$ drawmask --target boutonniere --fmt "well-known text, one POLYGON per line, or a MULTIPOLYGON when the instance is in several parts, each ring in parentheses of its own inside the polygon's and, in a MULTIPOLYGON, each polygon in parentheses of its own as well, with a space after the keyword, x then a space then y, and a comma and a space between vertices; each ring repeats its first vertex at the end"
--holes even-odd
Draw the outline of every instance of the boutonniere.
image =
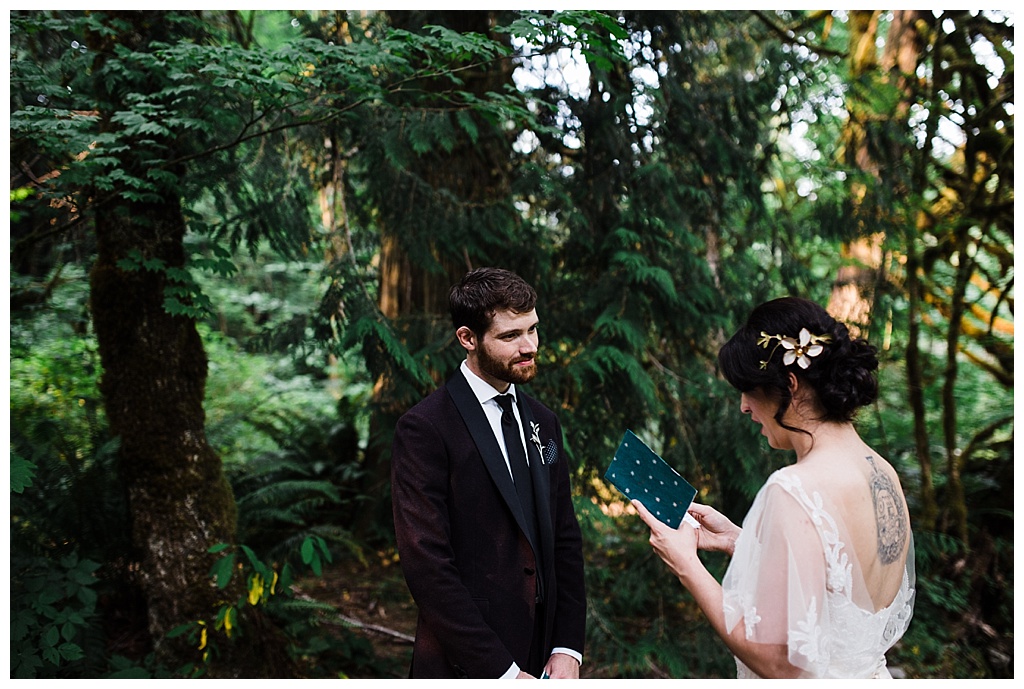
POLYGON ((542 465, 548 466, 557 462, 558 456, 558 449, 554 440, 549 438, 547 445, 543 447, 540 437, 540 425, 531 420, 531 441, 537 446, 541 459, 542 465))

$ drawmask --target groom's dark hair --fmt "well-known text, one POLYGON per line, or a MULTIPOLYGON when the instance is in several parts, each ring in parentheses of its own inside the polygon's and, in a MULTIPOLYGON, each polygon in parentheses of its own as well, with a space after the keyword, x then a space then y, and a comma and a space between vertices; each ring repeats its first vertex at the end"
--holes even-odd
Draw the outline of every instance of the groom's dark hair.
POLYGON ((525 281, 513 272, 501 268, 483 267, 468 272, 449 292, 449 305, 453 325, 456 329, 465 326, 481 337, 489 328, 497 311, 506 309, 518 313, 527 313, 535 308, 537 297, 535 290, 525 281))

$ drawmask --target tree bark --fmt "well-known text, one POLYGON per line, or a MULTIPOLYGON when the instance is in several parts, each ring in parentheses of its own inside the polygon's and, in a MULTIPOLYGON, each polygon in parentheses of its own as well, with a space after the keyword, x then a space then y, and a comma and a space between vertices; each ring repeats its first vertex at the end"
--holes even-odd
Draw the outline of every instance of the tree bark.
MULTIPOLYGON (((203 402, 208 362, 193 320, 168 314, 162 302, 167 279, 163 271, 123 270, 116 264, 134 248, 147 258, 159 258, 169 266, 184 265, 184 223, 176 201, 159 204, 124 208, 95 218, 99 255, 91 275, 91 306, 103 371, 101 389, 112 432, 120 438, 119 464, 128 497, 133 542, 140 558, 140 578, 148 609, 148 625, 158 660, 171 669, 198 664, 200 654, 184 635, 168 640, 166 634, 179 625, 203 620, 211 630, 218 610, 225 600, 236 601, 244 584, 236 576, 231 587, 220 591, 208 574, 218 556, 207 552, 212 545, 235 542, 236 507, 232 490, 223 473, 220 458, 206 441, 203 402)), ((282 653, 252 637, 241 643, 222 642, 205 670, 213 677, 266 677, 292 674, 282 653)))
MULTIPOLYGON (((120 269, 116 263, 135 248, 146 258, 164 260, 168 266, 183 266, 184 223, 176 201, 147 206, 130 206, 95 218, 99 255, 91 275, 91 306, 103 369, 101 389, 112 432, 120 438, 119 463, 128 498, 133 541, 140 558, 140 577, 148 609, 148 621, 158 660, 173 669, 197 663, 200 654, 184 636, 167 640, 166 633, 179 625, 204 620, 210 628, 225 597, 239 594, 239 587, 220 591, 208 573, 217 556, 206 552, 214 544, 235 542, 236 508, 233 493, 223 473, 220 459, 206 441, 203 402, 208 363, 194 321, 165 312, 163 299, 166 277, 162 271, 120 269)), ((209 675, 233 677, 260 672, 262 656, 252 643, 221 645, 221 653, 207 668, 209 675), (249 658, 236 664, 237 646, 249 658)))
MULTIPOLYGON (((862 237, 843 245, 841 255, 846 263, 837 273, 828 307, 829 313, 849 326, 853 335, 866 337, 870 330, 876 287, 883 279, 885 233, 878 230, 878 218, 867 184, 855 183, 853 189, 862 237)), ((917 14, 914 10, 894 11, 880 61, 875 47, 881 10, 851 11, 849 54, 851 82, 858 83, 871 78, 873 72, 880 71, 879 80, 884 83, 893 83, 905 94, 910 92, 911 86, 909 79, 915 72, 921 47, 915 23, 917 14)), ((871 122, 881 116, 903 121, 909 113, 909 99, 901 99, 893 113, 874 113, 857 95, 857 89, 853 89, 847 105, 851 117, 844 133, 845 154, 847 164, 867 174, 877 182, 885 184, 881 161, 872 153, 869 143, 871 122)))
POLYGON ((929 437, 927 427, 924 394, 924 377, 920 347, 920 326, 922 299, 922 289, 919 273, 919 259, 914 236, 907 241, 907 258, 908 338, 906 356, 908 398, 913 416, 914 437, 917 459, 921 470, 920 489, 921 508, 918 517, 918 527, 926 532, 934 530, 939 510, 935 494, 929 437))
POLYGON ((955 387, 958 371, 959 342, 966 290, 973 268, 973 261, 967 254, 966 230, 961 230, 962 234, 958 241, 958 262, 955 285, 951 298, 951 311, 947 332, 946 365, 942 392, 943 428, 947 462, 946 511, 945 528, 951 530, 961 541, 965 548, 969 548, 969 537, 967 525, 967 509, 961 473, 962 464, 961 451, 957 438, 957 404, 955 387))
MULTIPOLYGON (((382 160, 375 173, 386 179, 380 204, 381 247, 380 251, 378 307, 411 352, 417 353, 442 341, 450 327, 447 296, 451 285, 470 269, 484 264, 473 248, 449 239, 460 226, 477 235, 497 230, 475 219, 509 197, 508 168, 510 142, 504 133, 479 120, 480 137, 474 142, 465 134, 460 135, 449 150, 436 149, 409 156, 407 166, 400 169, 382 160)), ((390 369, 374 370, 373 410, 362 491, 370 495, 386 492, 391 475, 387 460, 391 432, 398 417, 429 390, 411 388, 393 379, 390 369)), ((456 31, 490 35, 494 17, 490 11, 413 10, 388 12, 393 27, 419 34, 427 24, 440 25, 456 31)), ((511 81, 512 64, 508 60, 465 72, 463 89, 482 96, 489 92, 501 92, 511 81)), ((358 533, 390 521, 390 502, 384 502, 381 513, 365 510, 355 527, 358 533)), ((435 356, 430 358, 431 376, 437 384, 449 373, 435 356)), ((439 86, 429 80, 417 86, 427 93, 439 86)), ((450 105, 441 97, 435 105, 443 113, 450 105)), ((417 106, 410 110, 409 118, 419 117, 417 106)), ((504 267, 515 269, 505 261, 504 267)))
MULTIPOLYGON (((93 212, 98 255, 90 276, 90 304, 103 371, 100 388, 112 433, 120 439, 119 468, 127 495, 133 544, 139 561, 139 574, 157 661, 173 672, 200 670, 209 677, 271 677, 293 675, 274 627, 261 623, 257 609, 246 609, 234 635, 247 634, 245 641, 217 639, 214 627, 220 606, 239 601, 247 584, 235 575, 226 589, 219 589, 209 573, 218 557, 207 550, 218 543, 234 544, 236 533, 236 504, 219 457, 207 442, 203 404, 208 362, 194 320, 165 310, 166 269, 185 266, 184 239, 186 228, 177 192, 165 189, 159 202, 114 202, 93 212), (172 628, 204 620, 210 640, 218 644, 206 663, 188 635, 167 638, 172 628), (139 257, 152 263, 151 268, 122 266, 122 260, 139 257)), ((91 36, 97 55, 96 75, 102 75, 102 62, 118 48, 143 49, 153 40, 177 40, 156 12, 117 12, 109 15, 114 31, 91 36)), ((101 114, 106 131, 116 129, 112 114, 131 107, 118 101, 121 92, 109 92, 109 110, 101 114)), ((139 162, 131 148, 122 154, 120 164, 127 174, 145 177, 146 162, 139 162)), ((139 72, 135 89, 160 88, 157 76, 139 72)), ((108 84, 100 81, 97 91, 103 94, 108 84)), ((181 143, 163 142, 170 150, 181 143)), ((139 145, 145 159, 146 145, 139 145)))

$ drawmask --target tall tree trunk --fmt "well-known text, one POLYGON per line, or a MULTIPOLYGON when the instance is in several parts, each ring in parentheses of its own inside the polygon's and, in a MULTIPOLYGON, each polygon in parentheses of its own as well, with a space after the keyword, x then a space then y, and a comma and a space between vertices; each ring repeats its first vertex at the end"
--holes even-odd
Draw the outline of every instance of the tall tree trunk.
MULTIPOLYGON (((140 576, 148 610, 149 628, 159 660, 172 669, 193 665, 199 660, 198 650, 183 636, 167 640, 167 633, 179 625, 204 620, 211 629, 219 607, 227 596, 239 596, 241 581, 226 591, 219 590, 208 573, 217 556, 207 552, 212 545, 235 542, 236 505, 218 457, 206 440, 203 401, 208 362, 193 320, 168 314, 164 307, 165 272, 121 269, 117 263, 135 250, 148 259, 158 259, 175 268, 184 265, 183 239, 185 228, 178 203, 171 201, 160 204, 125 207, 96 217, 98 257, 90 278, 91 306, 103 369, 101 391, 112 431, 120 438, 119 462, 128 497, 133 541, 141 559, 140 576)), ((221 655, 213 656, 207 671, 212 677, 265 676, 266 660, 280 654, 259 650, 258 638, 244 644, 220 645, 221 655)))
MULTIPOLYGON (((877 285, 883 281, 885 233, 877 230, 879 218, 875 210, 877 206, 869 196, 874 192, 864 182, 853 185, 854 204, 862 234, 859 238, 843 245, 841 254, 845 263, 837 273, 828 307, 830 314, 848 325, 854 335, 868 336, 877 285)), ((880 11, 876 10, 850 12, 850 31, 849 54, 851 83, 869 82, 878 70, 880 82, 893 84, 904 93, 909 93, 910 84, 906 77, 914 74, 921 48, 915 23, 916 11, 894 11, 881 60, 875 55, 880 11)), ((866 173, 878 183, 886 183, 878 161, 869 144, 870 129, 874 120, 881 116, 903 121, 909 113, 909 100, 901 99, 894 113, 875 113, 854 88, 847 104, 850 117, 844 136, 846 163, 856 169, 866 173)))
MULTIPOLYGON (((450 286, 469 269, 483 264, 464 244, 444 241, 456 226, 471 227, 472 233, 495 232, 496 227, 473 227, 475 213, 508 199, 509 142, 503 132, 479 121, 479 137, 475 142, 465 133, 447 150, 437 149, 410 156, 407 167, 399 170, 383 160, 378 172, 388 179, 385 197, 381 199, 378 309, 413 353, 438 342, 450 327, 447 296, 450 286), (409 247, 416 246, 419 254, 415 259, 409 247)), ((374 371, 375 379, 370 434, 363 491, 376 495, 387 491, 390 474, 387 458, 391 432, 398 417, 427 390, 411 390, 392 379, 390 370, 374 371)), ((394 28, 420 33, 425 25, 441 25, 456 31, 491 35, 492 11, 411 10, 387 12, 394 28)), ((507 60, 485 67, 477 67, 464 73, 464 89, 482 97, 489 92, 501 92, 511 81, 512 66, 507 60)), ((389 522, 390 503, 381 504, 387 513, 363 512, 356 531, 389 522)), ((430 373, 436 384, 449 372, 432 361, 430 373)), ((438 86, 428 81, 418 86, 427 92, 438 86)), ((444 98, 435 104, 442 113, 448 105, 444 98)), ((420 117, 415 107, 407 117, 420 117)))
MULTIPOLYGON (((918 517, 919 528, 925 531, 933 531, 936 527, 939 511, 934 484, 934 475, 924 393, 925 381, 924 360, 921 349, 921 325, 926 299, 921 262, 922 258, 919 243, 926 232, 933 232, 936 214, 918 210, 915 223, 905 224, 906 268, 906 292, 908 303, 908 341, 906 355, 908 398, 912 410, 915 447, 917 460, 921 470, 920 491, 921 508, 918 517)), ((919 155, 914 157, 911 186, 914 194, 920 196, 928 186, 928 157, 919 155)), ((932 112, 925 123, 926 139, 931 140, 938 130, 939 112, 932 112)), ((936 54, 936 46, 932 45, 932 54, 936 54)), ((916 16, 906 18, 916 22, 916 16)), ((936 94, 930 93, 927 97, 934 98, 936 94)), ((941 41, 942 31, 937 34, 941 41)))
POLYGON ((162 638, 178 624, 209 618, 217 610, 217 594, 208 574, 214 559, 205 549, 220 542, 232 542, 235 532, 235 503, 221 470, 220 460, 205 441, 203 399, 207 360, 193 323, 183 317, 171 317, 163 307, 164 272, 120 269, 116 263, 138 249, 146 259, 161 259, 171 266, 182 266, 184 225, 178 208, 165 207, 135 208, 123 213, 106 213, 95 218, 99 255, 91 276, 91 306, 104 372, 101 389, 113 433, 120 437, 120 464, 129 499, 133 539, 142 559, 141 575, 149 610, 150 628, 161 660, 173 660, 175 665, 195 659, 194 650, 168 646, 162 638))
POLYGON ((961 229, 957 249, 958 263, 954 288, 950 298, 951 309, 947 333, 947 358, 942 392, 943 426, 947 465, 946 505, 947 509, 944 530, 950 530, 961 540, 965 548, 969 547, 967 523, 967 509, 961 474, 962 463, 957 431, 957 405, 955 389, 958 372, 959 340, 964 313, 966 292, 973 268, 973 261, 967 254, 966 230, 961 229))
POLYGON ((930 445, 927 427, 924 394, 924 378, 920 347, 920 325, 922 300, 922 287, 919 274, 920 266, 915 237, 910 236, 907 245, 907 265, 908 331, 906 359, 908 397, 913 417, 914 439, 918 463, 921 469, 920 490, 921 508, 917 527, 925 531, 934 530, 938 513, 938 508, 934 487, 930 445))
MULTIPOLYGON (((97 258, 90 275, 90 303, 103 370, 100 389, 112 432, 120 439, 119 470, 126 489, 133 545, 140 561, 140 579, 157 660, 172 671, 199 666, 202 656, 187 635, 166 637, 176 626, 205 621, 210 641, 216 641, 215 622, 221 605, 238 601, 246 585, 237 576, 221 591, 210 576, 210 568, 220 556, 207 551, 218 543, 234 544, 236 533, 236 504, 220 460, 205 436, 204 392, 207 375, 207 359, 194 320, 165 310, 166 268, 182 268, 185 263, 184 237, 186 228, 177 192, 164 190, 162 201, 110 203, 95 214, 97 258), (131 268, 122 262, 140 259, 157 263, 131 268)), ((293 674, 273 625, 259 624, 258 613, 249 608, 236 631, 247 635, 241 644, 221 638, 203 668, 207 677, 267 677, 293 674)), ((95 72, 101 80, 104 57, 121 48, 144 49, 153 40, 177 40, 172 30, 157 12, 112 12, 107 15, 112 31, 89 36, 98 57, 95 72)), ((147 145, 140 145, 143 161, 134 158, 139 151, 126 150, 120 163, 127 173, 145 177, 147 145)), ((119 103, 122 91, 110 91, 109 110, 101 113, 107 131, 117 127, 112 113, 128 107, 119 103)), ((126 91, 161 87, 159 77, 140 71, 126 91)), ((181 142, 163 142, 169 151, 181 142)), ((108 84, 101 82, 97 91, 102 94, 108 84)))

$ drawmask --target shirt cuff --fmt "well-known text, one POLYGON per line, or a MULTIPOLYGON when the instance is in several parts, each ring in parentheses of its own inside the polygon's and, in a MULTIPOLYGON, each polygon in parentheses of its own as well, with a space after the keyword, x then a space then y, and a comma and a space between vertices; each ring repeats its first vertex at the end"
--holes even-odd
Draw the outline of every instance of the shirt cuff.
POLYGON ((555 647, 551 653, 560 653, 568 655, 573 658, 582 665, 582 657, 581 653, 571 649, 563 647, 555 647))
MULTIPOLYGON (((557 653, 561 653, 569 656, 573 658, 582 665, 582 656, 578 651, 563 647, 557 647, 552 650, 552 654, 557 653)), ((515 679, 518 675, 521 669, 514 661, 511 667, 498 679, 515 679)))

